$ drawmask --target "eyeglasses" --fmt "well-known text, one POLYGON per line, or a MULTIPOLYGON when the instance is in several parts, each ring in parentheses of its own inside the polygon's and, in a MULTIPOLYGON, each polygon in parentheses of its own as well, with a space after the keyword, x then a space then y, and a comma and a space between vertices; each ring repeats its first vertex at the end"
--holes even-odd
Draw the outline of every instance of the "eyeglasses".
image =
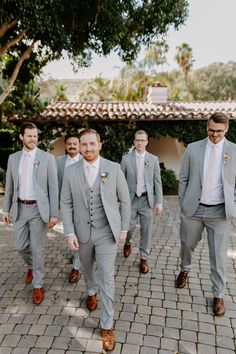
POLYGON ((135 139, 135 142, 141 142, 142 143, 147 141, 148 140, 140 139, 135 139))
POLYGON ((222 129, 217 130, 211 129, 209 127, 208 132, 208 133, 213 134, 221 135, 225 133, 225 130, 220 130, 222 129))

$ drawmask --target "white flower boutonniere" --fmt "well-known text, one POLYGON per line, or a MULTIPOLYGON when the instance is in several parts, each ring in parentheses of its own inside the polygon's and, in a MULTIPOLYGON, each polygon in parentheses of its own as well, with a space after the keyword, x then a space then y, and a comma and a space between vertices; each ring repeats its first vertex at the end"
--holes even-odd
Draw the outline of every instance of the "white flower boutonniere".
POLYGON ((37 168, 38 168, 38 167, 40 163, 40 161, 36 160, 34 162, 34 167, 37 168))
POLYGON ((107 181, 109 173, 107 172, 102 172, 101 175, 101 179, 104 184, 106 181, 107 181))
POLYGON ((145 166, 147 167, 149 165, 149 161, 147 159, 144 163, 145 166))
POLYGON ((223 159, 225 163, 226 161, 230 160, 230 156, 226 154, 224 154, 223 159))

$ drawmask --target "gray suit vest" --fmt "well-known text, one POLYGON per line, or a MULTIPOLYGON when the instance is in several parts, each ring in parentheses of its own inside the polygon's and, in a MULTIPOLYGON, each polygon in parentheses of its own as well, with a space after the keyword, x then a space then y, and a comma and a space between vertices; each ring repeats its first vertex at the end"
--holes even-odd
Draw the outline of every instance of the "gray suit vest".
POLYGON ((104 210, 101 198, 100 191, 100 173, 98 173, 98 175, 92 187, 90 188, 85 177, 85 188, 88 204, 89 209, 88 210, 88 214, 89 212, 88 218, 90 222, 90 225, 94 227, 95 228, 102 228, 107 225, 109 225, 109 223, 104 210))

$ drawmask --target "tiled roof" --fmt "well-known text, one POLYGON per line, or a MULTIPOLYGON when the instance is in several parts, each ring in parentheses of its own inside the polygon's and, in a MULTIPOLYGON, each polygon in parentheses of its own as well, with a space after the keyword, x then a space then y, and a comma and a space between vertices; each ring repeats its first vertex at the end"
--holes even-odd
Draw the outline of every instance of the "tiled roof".
POLYGON ((155 104, 136 102, 101 102, 97 103, 87 102, 68 102, 57 102, 47 107, 41 115, 41 120, 63 121, 86 120, 117 120, 119 121, 126 120, 130 121, 135 120, 145 120, 149 121, 158 120, 198 120, 207 119, 214 111, 221 111, 228 115, 232 119, 236 119, 236 101, 208 102, 170 102, 159 104, 155 104))
MULTIPOLYGON (((143 120, 147 121, 160 120, 199 120, 208 119, 210 115, 216 111, 224 112, 230 119, 236 119, 236 101, 219 101, 205 102, 201 101, 189 102, 170 102, 159 104, 154 104, 142 102, 101 102, 97 103, 89 102, 75 102, 64 101, 54 103, 48 106, 41 115, 34 119, 41 122, 46 121, 104 121, 109 120, 126 121, 143 120)), ((28 117, 15 117, 12 120, 24 119, 28 117)))

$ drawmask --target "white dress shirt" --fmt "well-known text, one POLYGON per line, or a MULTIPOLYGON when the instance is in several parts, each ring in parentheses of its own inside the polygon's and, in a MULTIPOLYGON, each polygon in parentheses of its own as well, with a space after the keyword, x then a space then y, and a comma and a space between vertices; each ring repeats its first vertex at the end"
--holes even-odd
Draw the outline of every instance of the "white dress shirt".
POLYGON ((93 180, 92 185, 96 179, 99 172, 100 166, 100 156, 98 156, 98 157, 92 164, 87 162, 86 160, 83 160, 85 176, 87 177, 88 173, 88 169, 91 165, 93 169, 92 171, 94 172, 92 173, 93 177, 92 178, 93 180))
POLYGON ((211 187, 212 191, 211 196, 208 200, 205 199, 203 195, 202 196, 200 201, 205 204, 212 205, 216 205, 224 202, 223 184, 222 181, 222 161, 223 151, 224 139, 219 142, 220 143, 214 144, 212 143, 208 137, 204 162, 203 186, 202 190, 204 190, 204 184, 206 180, 206 175, 208 168, 211 150, 213 148, 215 148, 216 154, 216 161, 215 172, 212 178, 211 187))
POLYGON ((68 155, 65 166, 65 168, 73 164, 78 161, 83 157, 78 153, 75 157, 71 158, 73 157, 70 157, 70 155, 68 155))
POLYGON ((37 147, 36 148, 28 152, 27 151, 23 149, 23 152, 20 160, 19 169, 19 198, 21 199, 32 200, 36 200, 36 197, 34 192, 33 177, 33 169, 36 168, 35 163, 35 159, 36 155, 37 147), (27 192, 26 196, 22 196, 22 164, 26 154, 28 155, 29 161, 27 175, 27 192))
POLYGON ((136 159, 136 166, 138 165, 137 161, 138 157, 140 159, 140 163, 141 173, 140 171, 141 177, 141 193, 145 193, 147 190, 145 182, 144 168, 145 162, 145 150, 144 152, 140 154, 135 151, 136 159))

